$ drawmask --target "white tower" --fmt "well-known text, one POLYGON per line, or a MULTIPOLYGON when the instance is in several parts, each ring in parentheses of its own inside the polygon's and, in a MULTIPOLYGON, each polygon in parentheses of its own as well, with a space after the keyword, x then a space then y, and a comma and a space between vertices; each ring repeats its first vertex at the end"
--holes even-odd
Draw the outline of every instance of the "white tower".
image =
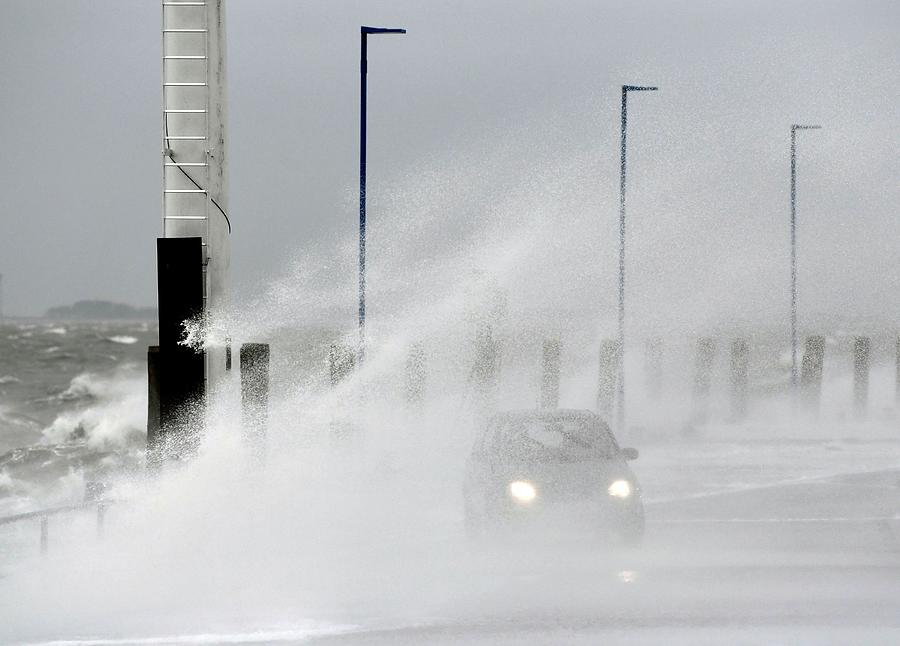
MULTIPOLYGON (((204 315, 208 316, 224 309, 228 301, 228 272, 230 261, 230 224, 227 203, 226 101, 224 0, 191 1, 164 0, 162 4, 163 16, 163 200, 163 237, 202 237, 204 268, 204 315)), ((225 371, 225 350, 224 346, 207 348, 206 371, 208 390, 212 390, 225 371)))

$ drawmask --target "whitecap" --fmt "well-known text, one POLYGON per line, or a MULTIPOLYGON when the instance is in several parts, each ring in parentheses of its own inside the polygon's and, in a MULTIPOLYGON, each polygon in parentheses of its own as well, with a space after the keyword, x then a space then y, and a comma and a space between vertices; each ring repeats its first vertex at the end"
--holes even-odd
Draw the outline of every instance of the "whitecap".
POLYGON ((106 338, 107 340, 113 343, 130 345, 138 342, 138 338, 133 336, 121 335, 117 335, 106 338))
POLYGON ((0 377, 0 385, 5 385, 12 384, 21 383, 21 380, 16 377, 9 375, 4 376, 0 377))

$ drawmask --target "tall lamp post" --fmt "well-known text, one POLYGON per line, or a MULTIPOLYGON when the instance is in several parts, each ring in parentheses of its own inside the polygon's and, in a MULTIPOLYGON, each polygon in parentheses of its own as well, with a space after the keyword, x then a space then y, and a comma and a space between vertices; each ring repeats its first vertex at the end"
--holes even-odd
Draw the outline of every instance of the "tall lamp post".
POLYGON ((804 125, 792 124, 791 129, 790 156, 791 171, 790 203, 791 207, 790 216, 791 266, 791 350, 792 354, 791 375, 791 382, 792 396, 796 396, 798 381, 798 368, 797 364, 798 348, 797 323, 797 294, 796 245, 796 134, 798 130, 808 130, 821 129, 820 125, 804 125))
POLYGON ((626 225, 625 221, 626 167, 627 101, 628 92, 647 91, 657 91, 658 87, 623 85, 621 99, 621 144, 620 167, 620 199, 619 222, 619 273, 618 296, 618 345, 617 368, 617 431, 621 433, 625 431, 625 379, 624 360, 625 338, 625 245, 626 225))
POLYGON ((365 317, 366 275, 366 149, 367 79, 367 37, 371 34, 406 34, 406 29, 396 29, 361 26, 360 93, 360 156, 359 179, 359 303, 358 316, 359 336, 358 363, 362 363, 365 357, 365 317))

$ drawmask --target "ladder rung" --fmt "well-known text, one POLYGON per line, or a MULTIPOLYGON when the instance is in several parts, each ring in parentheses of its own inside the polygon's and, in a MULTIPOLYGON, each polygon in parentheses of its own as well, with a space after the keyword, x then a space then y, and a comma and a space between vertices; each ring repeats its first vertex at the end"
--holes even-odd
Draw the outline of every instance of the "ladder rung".
POLYGON ((201 193, 205 194, 207 190, 201 189, 164 189, 164 193, 193 193, 191 194, 201 193))
POLYGON ((206 114, 208 111, 205 109, 165 109, 164 113, 168 114, 172 113, 185 114, 206 114))
POLYGON ((208 29, 163 29, 163 33, 208 33, 208 29))
POLYGON ((196 87, 202 87, 208 84, 204 82, 167 82, 162 85, 167 87, 172 86, 179 86, 183 87, 187 86, 196 87))
POLYGON ((208 218, 205 216, 181 215, 167 215, 163 217, 168 220, 168 219, 177 220, 189 220, 194 221, 205 220, 208 218))
POLYGON ((164 56, 164 60, 207 60, 207 56, 199 55, 167 55, 169 56, 164 56))
POLYGON ((197 141, 202 140, 206 140, 206 136, 181 136, 167 135, 165 138, 168 140, 183 140, 187 141, 192 140, 197 141))
POLYGON ((209 165, 204 162, 181 162, 177 163, 173 162, 165 162, 164 165, 168 167, 206 167, 209 165))

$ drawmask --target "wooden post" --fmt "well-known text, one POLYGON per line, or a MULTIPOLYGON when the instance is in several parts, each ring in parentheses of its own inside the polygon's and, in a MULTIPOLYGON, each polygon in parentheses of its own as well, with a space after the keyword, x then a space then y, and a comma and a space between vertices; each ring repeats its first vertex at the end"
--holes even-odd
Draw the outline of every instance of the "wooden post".
POLYGON ((242 414, 242 425, 245 439, 254 457, 262 462, 265 454, 268 412, 270 349, 268 344, 248 343, 240 346, 240 367, 242 414))
POLYGON ((559 400, 561 343, 559 339, 549 339, 543 341, 542 350, 541 377, 541 390, 540 405, 541 409, 558 409, 559 400))
POLYGON ((610 423, 615 401, 619 347, 617 341, 606 339, 601 342, 599 356, 597 403, 597 412, 610 423))
POLYGON ((867 411, 870 362, 870 347, 871 345, 869 337, 855 337, 853 346, 854 366, 854 412, 856 417, 860 419, 865 418, 867 411))
POLYGON ((800 388, 804 405, 808 412, 816 416, 819 411, 822 376, 824 361, 825 340, 824 336, 811 336, 806 339, 804 352, 801 363, 800 388))
POLYGON ((716 352, 716 344, 715 339, 708 337, 703 337, 698 340, 696 355, 695 373, 693 394, 694 398, 694 422, 699 423, 705 423, 708 418, 708 409, 714 363, 716 352))
POLYGON ((744 339, 733 339, 731 346, 731 414, 733 420, 739 421, 745 418, 747 413, 747 400, 749 357, 749 343, 744 339))

